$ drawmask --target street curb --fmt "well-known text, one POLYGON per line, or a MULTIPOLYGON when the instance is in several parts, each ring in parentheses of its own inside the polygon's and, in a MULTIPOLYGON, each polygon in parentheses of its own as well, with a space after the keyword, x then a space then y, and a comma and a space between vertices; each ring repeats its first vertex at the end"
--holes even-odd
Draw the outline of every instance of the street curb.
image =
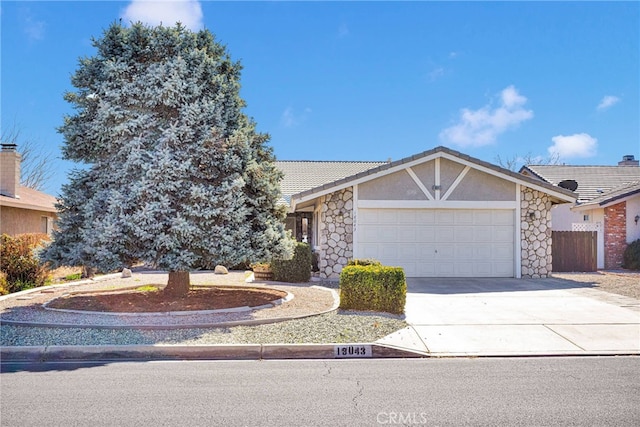
POLYGON ((346 357, 336 356, 336 346, 370 347, 373 354, 357 358, 415 358, 428 357, 428 355, 376 344, 236 344, 232 345, 221 344, 217 345, 128 345, 84 346, 35 346, 31 347, 21 346, 10 347, 6 346, 0 347, 0 362, 38 362, 83 361, 165 360, 268 360, 291 359, 342 359, 346 357))

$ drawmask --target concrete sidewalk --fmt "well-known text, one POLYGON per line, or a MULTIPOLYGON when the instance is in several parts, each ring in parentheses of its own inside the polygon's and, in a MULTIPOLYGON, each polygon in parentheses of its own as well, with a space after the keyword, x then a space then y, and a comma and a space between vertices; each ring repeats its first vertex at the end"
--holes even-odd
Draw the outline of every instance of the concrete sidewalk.
POLYGON ((433 356, 491 356, 640 354, 640 301, 589 288, 577 283, 556 279, 422 279, 408 279, 406 319, 410 326, 378 341, 379 344, 410 350, 433 356))

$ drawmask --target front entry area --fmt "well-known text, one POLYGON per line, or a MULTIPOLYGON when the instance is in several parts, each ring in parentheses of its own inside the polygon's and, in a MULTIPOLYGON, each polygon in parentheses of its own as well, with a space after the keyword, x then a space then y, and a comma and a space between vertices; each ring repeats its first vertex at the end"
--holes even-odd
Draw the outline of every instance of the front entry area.
POLYGON ((357 211, 356 243, 356 257, 361 258, 372 258, 380 260, 385 265, 403 267, 406 277, 514 277, 514 261, 515 211, 511 209, 389 209, 385 208, 367 209, 362 208, 357 211))

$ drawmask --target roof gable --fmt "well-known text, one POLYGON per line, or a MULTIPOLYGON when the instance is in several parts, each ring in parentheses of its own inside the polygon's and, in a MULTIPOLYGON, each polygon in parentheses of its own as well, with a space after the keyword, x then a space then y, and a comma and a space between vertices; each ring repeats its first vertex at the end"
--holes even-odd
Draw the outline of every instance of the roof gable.
POLYGON ((290 194, 293 204, 304 202, 341 189, 376 179, 380 177, 423 164, 437 158, 443 158, 469 167, 512 182, 525 185, 552 195, 561 201, 570 202, 575 201, 575 196, 571 191, 551 185, 538 179, 529 177, 469 156, 445 147, 440 146, 433 149, 394 162, 384 163, 366 170, 350 175, 332 182, 328 182, 295 194, 290 194))

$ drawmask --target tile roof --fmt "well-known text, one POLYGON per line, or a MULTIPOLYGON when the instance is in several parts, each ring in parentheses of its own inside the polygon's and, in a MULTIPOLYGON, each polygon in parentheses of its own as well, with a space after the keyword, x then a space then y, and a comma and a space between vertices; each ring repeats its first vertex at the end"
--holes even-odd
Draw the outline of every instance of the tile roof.
POLYGON ((276 167, 284 173, 284 178, 281 183, 281 190, 283 199, 279 202, 289 204, 292 195, 301 193, 311 189, 325 185, 342 179, 377 167, 387 162, 363 161, 276 161, 276 167))
POLYGON ((56 197, 50 195, 30 188, 29 187, 19 186, 17 190, 18 198, 16 198, 0 195, 0 206, 3 206, 42 211, 51 212, 57 212, 55 205, 57 201, 56 197))
POLYGON ((640 194, 640 180, 630 183, 626 184, 605 193, 582 204, 582 206, 597 205, 603 206, 616 201, 622 198, 630 196, 636 194, 640 194))
POLYGON ((292 196, 303 197, 334 188, 354 180, 366 177, 393 168, 440 153, 444 153, 449 155, 495 171, 526 183, 536 184, 543 188, 572 197, 575 197, 571 191, 543 182, 536 178, 529 177, 442 146, 438 146, 430 150, 392 162, 357 162, 305 161, 277 162, 278 166, 284 173, 285 177, 281 185, 281 189, 284 198, 280 202, 289 204, 292 196))
POLYGON ((579 202, 586 202, 602 196, 609 192, 624 186, 630 185, 634 182, 640 180, 640 167, 636 166, 583 166, 561 165, 527 165, 522 168, 520 172, 528 171, 539 178, 554 185, 558 185, 559 182, 569 179, 574 180, 578 183, 577 193, 579 202))

